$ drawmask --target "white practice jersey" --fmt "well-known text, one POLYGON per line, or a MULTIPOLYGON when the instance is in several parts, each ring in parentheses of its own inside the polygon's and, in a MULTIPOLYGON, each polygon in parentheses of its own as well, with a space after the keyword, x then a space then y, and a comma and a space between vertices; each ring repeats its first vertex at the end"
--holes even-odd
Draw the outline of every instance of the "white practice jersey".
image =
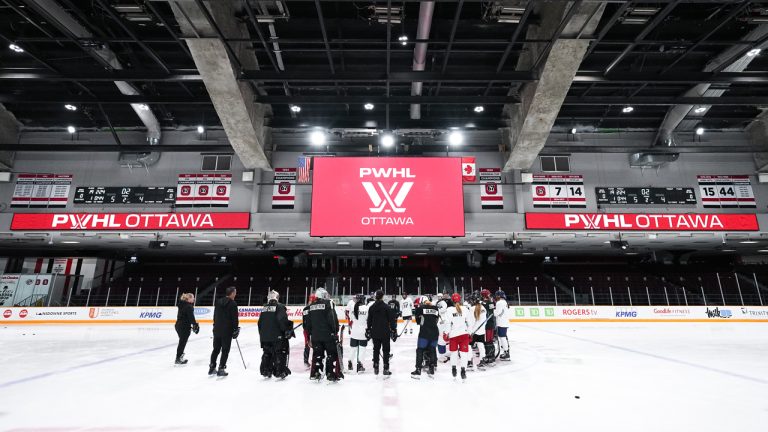
POLYGON ((359 316, 355 317, 354 310, 354 304, 350 312, 350 321, 352 324, 351 329, 351 338, 358 340, 366 340, 365 333, 367 327, 368 319, 368 304, 361 303, 358 309, 358 315, 359 316))
POLYGON ((464 307, 461 308, 461 313, 454 305, 446 310, 445 315, 447 322, 447 331, 449 338, 453 338, 457 336, 469 334, 470 330, 469 331, 470 320, 469 315, 470 313, 468 308, 464 307))
POLYGON ((487 317, 485 307, 482 305, 480 305, 480 312, 478 318, 475 318, 475 308, 471 306, 468 310, 469 314, 469 319, 470 331, 474 331, 474 334, 479 335, 485 335, 485 322, 487 317))
POLYGON ((494 314, 496 317, 496 321, 497 327, 509 327, 509 322, 510 317, 509 308, 506 299, 499 299, 495 305, 494 314))
POLYGON ((407 296, 408 297, 399 299, 401 312, 401 316, 408 317, 413 315, 413 301, 411 297, 407 296))
POLYGON ((356 304, 354 297, 346 304, 344 311, 345 311, 345 317, 349 317, 351 314, 354 308, 355 302, 356 304))

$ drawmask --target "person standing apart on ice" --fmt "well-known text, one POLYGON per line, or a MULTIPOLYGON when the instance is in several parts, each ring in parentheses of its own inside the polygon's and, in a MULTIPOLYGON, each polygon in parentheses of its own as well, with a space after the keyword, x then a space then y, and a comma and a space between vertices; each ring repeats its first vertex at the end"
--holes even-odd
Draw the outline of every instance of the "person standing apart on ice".
POLYGON ((263 353, 260 368, 261 375, 267 378, 274 376, 282 380, 291 373, 288 368, 289 340, 294 335, 292 322, 288 319, 286 306, 279 302, 279 294, 272 290, 267 295, 268 303, 262 308, 258 323, 259 334, 263 353))
POLYGON ((350 327, 352 328, 350 340, 351 353, 351 357, 349 366, 349 370, 352 370, 352 365, 356 365, 356 372, 361 373, 366 370, 362 364, 367 346, 368 340, 366 337, 366 331, 368 323, 368 306, 364 294, 357 294, 354 298, 355 302, 350 313, 350 327))
POLYGON ((303 308, 302 315, 302 322, 304 338, 304 347, 303 358, 305 366, 310 367, 309 357, 310 359, 311 338, 306 326, 310 306, 315 302, 316 298, 314 294, 310 294, 307 305, 303 308))
POLYGON ((498 334, 501 353, 500 358, 503 361, 510 361, 509 346, 507 335, 510 317, 508 305, 506 299, 506 292, 499 290, 493 295, 496 301, 494 309, 494 313, 496 320, 498 334))
POLYGON ((366 332, 366 338, 372 339, 374 352, 373 357, 373 362, 374 374, 379 375, 380 355, 383 355, 383 375, 386 376, 392 375, 389 369, 390 351, 390 337, 393 342, 397 340, 397 311, 383 302, 384 292, 378 289, 375 294, 375 302, 368 308, 368 322, 366 332))
MULTIPOLYGON (((412 319, 413 311, 414 306, 413 301, 407 292, 403 291, 402 295, 402 299, 400 301, 400 307, 401 313, 403 320, 405 326, 408 326, 412 319)), ((412 327, 408 329, 409 334, 413 334, 413 329, 412 327)), ((402 331, 405 332, 405 330, 402 331)))
POLYGON ((421 296, 419 300, 419 305, 415 308, 414 313, 415 319, 419 326, 416 355, 416 368, 411 374, 412 378, 419 379, 422 369, 425 365, 427 369, 427 375, 432 379, 437 361, 436 349, 439 338, 438 319, 439 321, 439 311, 437 307, 432 304, 430 296, 421 296))
POLYGON ((452 374, 454 378, 457 376, 457 368, 460 364, 461 380, 466 379, 466 368, 469 357, 469 339, 470 341, 469 329, 470 321, 468 308, 462 306, 461 297, 459 293, 455 293, 450 297, 455 306, 448 307, 445 313, 447 321, 447 333, 443 333, 443 339, 447 341, 449 347, 452 369, 452 374))
POLYGON ((313 359, 310 372, 310 380, 319 380, 322 376, 323 362, 325 358, 325 370, 326 378, 330 381, 337 381, 344 378, 338 356, 338 341, 339 325, 337 315, 329 294, 324 288, 318 288, 315 292, 316 301, 309 306, 309 312, 304 325, 310 336, 313 350, 313 359))
POLYGON ((175 329, 179 338, 176 354, 175 364, 180 365, 188 364, 188 360, 184 359, 184 351, 191 332, 193 331, 196 335, 199 331, 199 325, 196 321, 194 315, 194 306, 195 299, 193 294, 189 293, 184 293, 177 304, 178 310, 177 319, 175 325, 175 329))
POLYGON ((237 305, 234 299, 238 290, 233 286, 229 286, 225 291, 226 295, 217 301, 214 310, 213 335, 213 350, 211 356, 208 375, 216 375, 222 377, 227 376, 226 365, 231 345, 231 341, 239 336, 240 331, 237 305), (216 371, 216 362, 221 352, 221 357, 218 371, 216 371))

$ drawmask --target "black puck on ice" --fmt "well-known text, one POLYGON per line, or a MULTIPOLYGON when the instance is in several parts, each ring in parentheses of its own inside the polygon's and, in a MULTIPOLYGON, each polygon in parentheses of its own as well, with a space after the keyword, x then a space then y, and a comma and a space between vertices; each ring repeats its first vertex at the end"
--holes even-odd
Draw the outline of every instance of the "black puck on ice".
POLYGON ((580 399, 580 396, 576 395, 575 396, 574 395, 575 399, 580 399))

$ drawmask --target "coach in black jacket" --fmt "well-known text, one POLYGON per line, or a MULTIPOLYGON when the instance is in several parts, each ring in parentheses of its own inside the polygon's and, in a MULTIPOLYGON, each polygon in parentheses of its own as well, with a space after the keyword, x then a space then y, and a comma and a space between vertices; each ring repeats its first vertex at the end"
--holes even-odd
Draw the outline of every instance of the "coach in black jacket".
POLYGON ((226 296, 218 300, 215 307, 214 313, 213 334, 213 350, 211 357, 208 375, 227 376, 226 365, 231 345, 231 340, 237 338, 240 332, 237 305, 234 300, 236 295, 236 287, 230 286, 225 290, 226 296), (218 372, 216 372, 216 361, 221 351, 221 357, 218 372))
POLYGON ((184 350, 192 330, 197 334, 199 331, 199 326, 194 317, 194 303, 195 299, 193 294, 189 293, 183 293, 177 305, 178 309, 177 320, 175 324, 175 329, 179 338, 176 354, 175 364, 180 365, 189 363, 184 357, 184 350))
POLYGON ((383 291, 379 290, 375 292, 375 303, 368 308, 368 324, 365 335, 373 340, 373 361, 374 373, 378 375, 379 369, 379 359, 380 353, 383 348, 383 365, 384 363, 383 375, 391 375, 389 368, 390 346, 390 336, 394 342, 397 338, 397 312, 386 304, 383 300, 384 295, 383 291))
POLYGON ((261 374, 268 378, 274 376, 281 379, 290 374, 287 364, 289 349, 288 339, 294 336, 293 323, 288 319, 286 306, 279 302, 279 294, 275 291, 269 291, 268 296, 268 302, 263 308, 259 316, 258 326, 263 354, 260 369, 261 374))
POLYGON ((315 293, 316 301, 309 306, 309 311, 304 321, 304 325, 311 338, 313 353, 313 360, 310 371, 310 379, 318 381, 321 377, 321 371, 323 367, 323 360, 325 356, 325 368, 326 378, 330 381, 337 381, 344 378, 339 362, 337 345, 338 339, 339 325, 334 303, 330 301, 329 293, 323 288, 318 288, 315 293))

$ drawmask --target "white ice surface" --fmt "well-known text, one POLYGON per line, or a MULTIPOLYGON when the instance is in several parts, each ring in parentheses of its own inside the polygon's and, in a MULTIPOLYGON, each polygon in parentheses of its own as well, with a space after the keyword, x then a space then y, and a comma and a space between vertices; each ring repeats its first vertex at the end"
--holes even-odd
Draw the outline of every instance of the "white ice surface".
POLYGON ((608 324, 604 323, 545 323, 513 325, 510 330, 513 360, 483 372, 471 372, 465 384, 452 380, 449 366, 441 364, 435 379, 411 380, 416 336, 404 336, 394 345, 393 376, 387 380, 372 375, 370 361, 365 375, 349 374, 340 384, 311 383, 301 358, 302 340, 292 340, 291 375, 286 381, 263 380, 257 372, 261 354, 255 325, 245 325, 239 339, 248 367, 245 371, 234 343, 229 362, 230 376, 222 380, 206 376, 211 343, 209 326, 203 326, 199 335, 192 335, 185 354, 191 363, 180 368, 172 365, 177 340, 172 325, 148 326, 110 325, 75 325, 7 326, 0 329, 0 431, 233 431, 291 430, 316 432, 329 430, 406 432, 414 430, 439 431, 724 431, 768 431, 768 325, 760 323, 716 323, 711 324, 645 323, 608 324))

